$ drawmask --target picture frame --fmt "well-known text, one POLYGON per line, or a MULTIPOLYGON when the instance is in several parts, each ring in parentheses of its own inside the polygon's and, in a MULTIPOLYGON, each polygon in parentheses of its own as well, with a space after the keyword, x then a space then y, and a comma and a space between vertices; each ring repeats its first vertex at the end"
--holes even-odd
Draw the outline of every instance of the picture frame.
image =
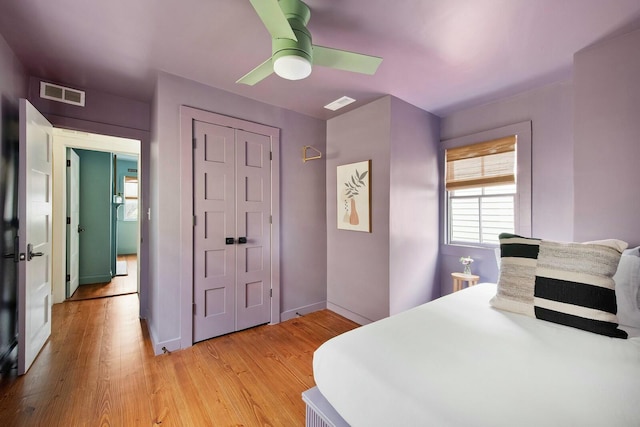
POLYGON ((371 166, 371 160, 337 166, 337 229, 365 232, 371 232, 371 180, 370 176, 371 166))

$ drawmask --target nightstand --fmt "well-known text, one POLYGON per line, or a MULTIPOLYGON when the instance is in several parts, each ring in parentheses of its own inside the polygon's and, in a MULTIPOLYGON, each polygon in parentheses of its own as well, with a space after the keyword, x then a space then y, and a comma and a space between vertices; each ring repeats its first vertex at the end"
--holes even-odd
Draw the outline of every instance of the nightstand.
POLYGON ((463 282, 468 282, 468 287, 473 286, 477 284, 480 278, 479 276, 471 274, 467 274, 454 272, 451 275, 453 279, 453 292, 463 289, 463 282))

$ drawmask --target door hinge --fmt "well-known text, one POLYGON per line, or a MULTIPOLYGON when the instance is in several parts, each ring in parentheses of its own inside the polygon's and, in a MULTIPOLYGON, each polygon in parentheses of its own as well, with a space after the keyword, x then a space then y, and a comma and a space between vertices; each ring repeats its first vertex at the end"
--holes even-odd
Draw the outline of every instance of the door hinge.
POLYGON ((196 218, 197 218, 194 214, 193 219, 193 226, 195 227, 197 225, 197 221, 196 218))
POLYGON ((273 288, 270 288, 270 298, 274 297, 273 296, 273 288))
POLYGON ((66 165, 67 167, 71 167, 71 160, 66 160, 66 165))
POLYGON ((66 219, 66 224, 69 225, 71 224, 71 219, 72 218, 68 217, 66 219))
POLYGON ((272 223, 272 219, 273 219, 272 215, 270 215, 269 222, 271 225, 272 223))
POLYGON ((270 155, 270 160, 273 160, 273 153, 271 150, 270 155))
POLYGON ((194 302, 192 305, 193 311, 193 315, 196 315, 196 305, 194 302))
POLYGON ((197 145, 197 140, 198 139, 194 138, 193 137, 192 142, 193 149, 196 149, 197 145))
POLYGON ((68 283, 71 279, 71 276, 67 274, 66 276, 66 280, 68 283))

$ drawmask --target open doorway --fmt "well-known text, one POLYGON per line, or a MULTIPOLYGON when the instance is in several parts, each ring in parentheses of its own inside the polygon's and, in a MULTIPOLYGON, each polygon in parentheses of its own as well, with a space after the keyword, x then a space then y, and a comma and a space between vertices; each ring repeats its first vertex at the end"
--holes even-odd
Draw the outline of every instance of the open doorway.
MULTIPOLYGON (((94 153, 94 157, 107 156, 116 170, 117 164, 112 161, 119 156, 135 162, 136 167, 126 167, 126 169, 135 169, 136 184, 140 183, 140 176, 137 172, 141 168, 140 147, 140 140, 114 137, 62 129, 54 129, 53 150, 53 240, 52 298, 54 303, 63 302, 67 296, 67 220, 67 172, 66 162, 69 149, 94 153)), ((106 241, 102 237, 98 242, 103 248, 94 248, 89 251, 104 251, 113 249, 113 257, 109 257, 108 271, 117 274, 117 218, 124 218, 125 206, 124 189, 124 178, 120 189, 117 184, 117 170, 112 175, 113 189, 106 203, 106 209, 115 233, 110 233, 106 241)), ((134 199, 130 199, 128 217, 135 215, 137 220, 133 221, 134 237, 129 243, 134 248, 125 250, 138 261, 140 253, 140 223, 138 210, 130 208, 134 199)), ((127 283, 134 279, 136 291, 139 290, 140 277, 137 263, 132 269, 128 264, 127 283)), ((140 199, 136 196, 136 204, 140 204, 140 199)), ((126 234, 131 237, 131 230, 126 234)), ((79 224, 78 231, 83 225, 79 224)))
POLYGON ((67 148, 67 257, 66 298, 73 301, 122 295, 138 292, 137 270, 139 204, 138 156, 132 154, 98 151, 74 148, 67 148))

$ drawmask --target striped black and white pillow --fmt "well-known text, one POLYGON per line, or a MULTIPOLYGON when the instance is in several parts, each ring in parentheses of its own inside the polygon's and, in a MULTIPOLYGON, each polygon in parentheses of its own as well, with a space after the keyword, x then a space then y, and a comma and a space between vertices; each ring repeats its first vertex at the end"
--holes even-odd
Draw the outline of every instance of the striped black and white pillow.
POLYGON ((615 283, 612 278, 616 271, 621 254, 626 247, 626 243, 618 240, 610 240, 586 243, 564 243, 523 237, 506 233, 500 235, 501 257, 501 268, 496 295, 490 302, 496 308, 527 315, 536 318, 616 338, 627 338, 627 332, 618 329, 615 283))

